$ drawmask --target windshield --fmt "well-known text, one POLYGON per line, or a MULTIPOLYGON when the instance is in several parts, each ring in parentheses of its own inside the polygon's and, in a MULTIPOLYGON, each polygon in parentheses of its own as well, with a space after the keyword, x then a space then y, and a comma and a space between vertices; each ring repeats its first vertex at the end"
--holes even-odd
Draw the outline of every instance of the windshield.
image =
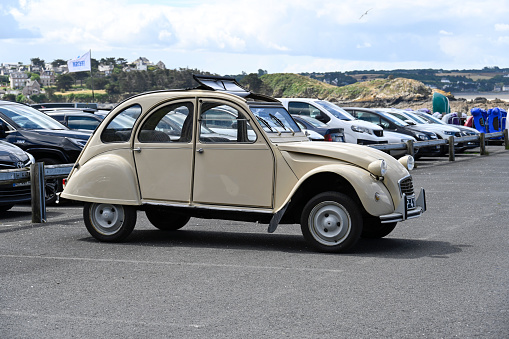
POLYGON ((250 107, 251 110, 257 118, 259 124, 265 131, 269 133, 271 132, 275 133, 282 132, 280 133, 289 132, 299 132, 301 131, 295 122, 291 117, 287 111, 282 107, 250 107))
POLYGON ((376 111, 379 113, 385 118, 388 120, 389 120, 398 126, 402 127, 406 126, 410 125, 409 124, 402 120, 390 114, 385 114, 387 113, 380 111, 376 111))
POLYGON ((352 120, 356 120, 355 118, 346 111, 340 107, 334 104, 327 101, 325 101, 321 100, 316 102, 336 117, 342 120, 348 120, 346 121, 352 120))
POLYGON ((427 124, 427 122, 423 119, 419 117, 411 112, 406 112, 406 114, 409 118, 413 120, 419 124, 427 124))
POLYGON ((67 129, 66 127, 47 115, 31 107, 22 105, 20 106, 10 105, 6 105, 2 107, 1 106, 0 111, 13 121, 19 128, 28 129, 39 129, 62 130, 67 129))
POLYGON ((445 124, 444 122, 430 115, 426 114, 419 114, 419 117, 424 120, 425 120, 429 123, 438 124, 445 124))

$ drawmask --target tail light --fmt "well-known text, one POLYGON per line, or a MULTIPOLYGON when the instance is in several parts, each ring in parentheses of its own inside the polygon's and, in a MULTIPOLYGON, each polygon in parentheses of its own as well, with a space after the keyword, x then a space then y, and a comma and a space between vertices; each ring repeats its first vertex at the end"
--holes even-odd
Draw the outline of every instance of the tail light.
POLYGON ((332 142, 333 140, 331 135, 330 134, 326 134, 325 136, 324 134, 324 141, 327 141, 332 142))

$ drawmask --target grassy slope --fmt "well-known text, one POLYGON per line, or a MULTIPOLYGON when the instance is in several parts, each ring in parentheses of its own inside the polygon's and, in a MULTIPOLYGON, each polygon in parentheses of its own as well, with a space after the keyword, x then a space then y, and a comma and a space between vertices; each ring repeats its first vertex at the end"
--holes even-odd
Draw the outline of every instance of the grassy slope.
POLYGON ((371 81, 361 82, 341 87, 331 85, 300 75, 288 73, 282 73, 278 74, 268 74, 261 77, 261 78, 267 89, 267 94, 276 97, 307 97, 323 99, 334 101, 358 101, 391 100, 399 99, 406 100, 425 100, 432 94, 431 90, 421 82, 409 79, 398 78, 394 79, 376 79, 371 81))

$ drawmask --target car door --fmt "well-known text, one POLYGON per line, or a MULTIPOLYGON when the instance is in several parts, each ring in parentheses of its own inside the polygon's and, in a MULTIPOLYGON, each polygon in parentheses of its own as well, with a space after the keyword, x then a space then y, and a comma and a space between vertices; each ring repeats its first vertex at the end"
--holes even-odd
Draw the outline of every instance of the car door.
POLYGON ((206 204, 268 208, 272 207, 274 174, 274 156, 267 142, 252 126, 253 122, 249 121, 247 113, 237 106, 225 101, 209 100, 200 100, 199 111, 200 117, 197 126, 194 173, 193 202, 197 204, 206 204))
POLYGON ((191 194, 193 159, 193 142, 192 138, 194 107, 194 99, 182 100, 161 106, 152 112, 141 122, 134 140, 133 147, 141 196, 143 200, 183 203, 189 203, 191 199, 191 194))

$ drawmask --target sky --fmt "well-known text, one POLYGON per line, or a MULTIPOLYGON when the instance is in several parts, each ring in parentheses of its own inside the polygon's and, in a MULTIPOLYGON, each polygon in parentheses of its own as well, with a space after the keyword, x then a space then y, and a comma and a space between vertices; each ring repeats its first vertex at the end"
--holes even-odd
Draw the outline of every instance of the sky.
POLYGON ((131 62, 142 56, 155 63, 162 61, 170 69, 189 68, 225 75, 256 72, 260 69, 273 73, 329 72, 338 71, 430 68, 447 70, 480 69, 486 67, 509 68, 509 0, 411 0, 319 0, 208 0, 88 0, 84 1, 52 0, 1 0, 0 5, 0 63, 30 63, 30 58, 39 58, 49 62, 57 59, 70 60, 91 51, 92 58, 124 58, 131 62))

